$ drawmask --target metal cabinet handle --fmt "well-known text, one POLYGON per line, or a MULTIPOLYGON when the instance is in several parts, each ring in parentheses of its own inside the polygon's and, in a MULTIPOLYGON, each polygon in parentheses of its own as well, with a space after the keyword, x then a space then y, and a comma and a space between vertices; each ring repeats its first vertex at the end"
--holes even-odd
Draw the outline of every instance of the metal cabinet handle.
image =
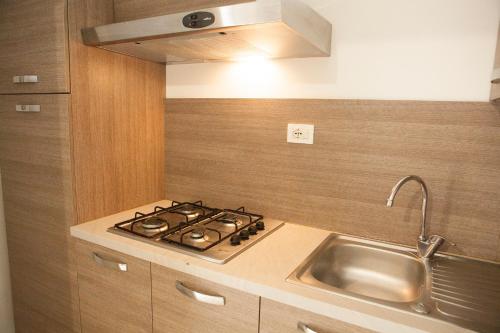
POLYGON ((14 76, 13 79, 13 83, 17 84, 30 83, 38 83, 39 81, 38 75, 20 75, 18 76, 14 76))
POLYGON ((185 286, 182 282, 178 281, 176 281, 176 288, 179 292, 188 297, 196 300, 200 302, 215 305, 219 305, 224 306, 225 304, 225 297, 221 296, 217 296, 204 294, 190 289, 185 286))
POLYGON ((103 258, 98 254, 94 252, 93 255, 94 261, 98 264, 105 267, 115 270, 126 272, 128 271, 128 265, 125 263, 114 262, 114 261, 107 260, 103 258))
POLYGON ((304 333, 319 333, 313 330, 305 324, 301 322, 298 322, 297 326, 298 330, 304 333))
POLYGON ((16 111, 19 112, 40 112, 41 110, 41 106, 39 105, 16 105, 16 111))

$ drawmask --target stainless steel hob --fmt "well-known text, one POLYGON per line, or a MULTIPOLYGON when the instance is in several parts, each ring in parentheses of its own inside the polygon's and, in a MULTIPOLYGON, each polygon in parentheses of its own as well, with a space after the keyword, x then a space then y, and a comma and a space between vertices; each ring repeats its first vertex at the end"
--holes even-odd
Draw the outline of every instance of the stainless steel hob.
POLYGON ((263 216, 246 212, 243 206, 235 210, 205 207, 201 201, 180 203, 174 201, 171 207, 155 207, 153 211, 148 213, 137 212, 133 218, 117 224, 108 231, 164 247, 217 263, 223 264, 268 235, 284 224, 276 221, 264 221, 263 216))

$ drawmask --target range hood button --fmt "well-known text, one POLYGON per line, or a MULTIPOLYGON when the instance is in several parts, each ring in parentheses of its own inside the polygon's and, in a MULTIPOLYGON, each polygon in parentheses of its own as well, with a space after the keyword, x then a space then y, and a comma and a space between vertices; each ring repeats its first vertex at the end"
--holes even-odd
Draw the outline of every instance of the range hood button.
POLYGON ((197 12, 186 15, 183 19, 183 25, 187 28, 195 29, 204 28, 209 26, 215 23, 215 15, 210 12, 197 12))

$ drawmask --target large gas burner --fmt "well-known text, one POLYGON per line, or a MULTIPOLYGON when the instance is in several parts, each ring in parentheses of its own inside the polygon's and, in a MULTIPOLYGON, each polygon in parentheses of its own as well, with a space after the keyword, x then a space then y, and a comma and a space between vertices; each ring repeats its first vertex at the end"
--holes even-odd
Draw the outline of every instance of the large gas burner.
POLYGON ((264 223, 263 216, 246 212, 244 206, 234 210, 205 207, 201 201, 180 203, 174 201, 170 207, 155 207, 153 212, 147 213, 137 212, 134 218, 117 224, 108 231, 115 232, 183 252, 205 259, 219 263, 224 263, 282 225, 282 223, 272 221, 264 223))

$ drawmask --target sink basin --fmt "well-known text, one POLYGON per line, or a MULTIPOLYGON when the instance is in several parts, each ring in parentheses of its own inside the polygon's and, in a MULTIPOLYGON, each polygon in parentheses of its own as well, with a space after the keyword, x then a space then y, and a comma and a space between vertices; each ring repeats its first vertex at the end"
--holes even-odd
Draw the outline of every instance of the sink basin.
POLYGON ((420 298, 425 288, 426 272, 424 264, 412 253, 405 249, 401 250, 393 246, 388 248, 380 246, 368 241, 361 241, 344 236, 336 235, 327 239, 301 266, 289 279, 294 279, 316 287, 327 289, 337 289, 349 293, 391 302, 404 303, 413 302, 420 298))
POLYGON ((316 256, 310 260, 310 274, 318 281, 327 285, 352 293, 393 302, 412 302, 420 297, 425 285, 425 267, 419 260, 412 255, 398 252, 388 251, 378 247, 335 238, 316 256))
POLYGON ((414 248, 332 233, 294 271, 287 279, 288 282, 310 287, 323 291, 386 306, 443 321, 478 332, 496 333, 500 331, 500 264, 458 256, 439 254, 428 260, 419 259, 414 248))

